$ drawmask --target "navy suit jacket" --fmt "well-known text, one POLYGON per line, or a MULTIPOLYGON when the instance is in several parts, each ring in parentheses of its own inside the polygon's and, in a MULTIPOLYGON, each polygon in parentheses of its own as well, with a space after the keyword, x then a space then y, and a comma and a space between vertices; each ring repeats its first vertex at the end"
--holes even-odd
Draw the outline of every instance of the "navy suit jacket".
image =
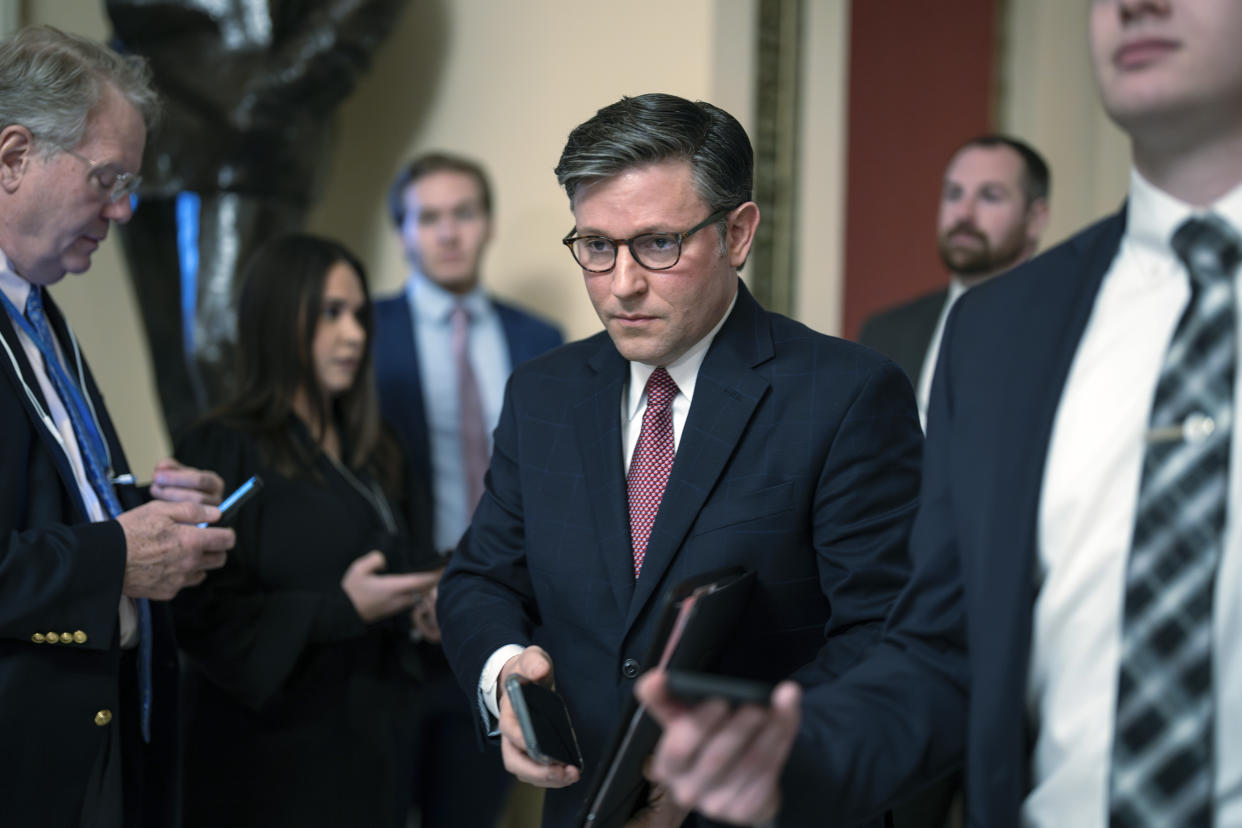
POLYGON ((883 644, 844 680, 807 694, 805 721, 785 783, 786 796, 800 797, 806 780, 796 770, 818 762, 817 797, 839 804, 845 816, 865 814, 946 770, 964 753, 967 817, 972 826, 1017 826, 1021 804, 1029 790, 1029 753, 1032 743, 1025 704, 1031 643, 1038 514, 1047 450, 1062 391, 1101 283, 1118 250, 1125 223, 1123 212, 1100 222, 1034 260, 963 295, 950 315, 932 390, 920 509, 910 541, 915 574, 891 615, 883 644))
MULTIPOLYGON (((374 302, 375 344, 373 353, 382 417, 397 434, 404 446, 413 473, 426 482, 428 492, 432 492, 430 446, 423 395, 417 342, 407 294, 403 292, 374 302)), ((512 368, 563 343, 563 336, 556 327, 514 306, 491 298, 503 329, 512 368)))
MULTIPOLYGON (((123 675, 117 617, 127 553, 124 532, 117 521, 89 522, 67 456, 43 424, 23 385, 23 381, 46 411, 46 403, 7 313, 0 309, 0 335, 14 358, 0 352, 0 569, 0 734, 6 749, 0 751, 0 819, 5 825, 78 826, 89 787, 92 802, 119 805, 123 794, 120 767, 101 777, 101 755, 117 727, 134 737, 138 711, 120 688, 137 682, 134 674, 123 675), (60 643, 37 642, 54 631, 60 643), (111 714, 111 721, 96 720, 100 710, 111 714), (86 639, 77 644, 71 634, 81 631, 86 639)), ((151 602, 154 629, 152 743, 143 747, 126 740, 126 786, 145 776, 143 819, 130 812, 126 825, 170 826, 175 799, 176 658, 166 604, 151 602)), ((88 370, 85 381, 118 475, 129 471, 102 399, 88 370)), ((47 315, 74 372, 72 350, 62 316, 50 297, 46 299, 47 315)), ((117 493, 125 509, 139 505, 143 498, 133 486, 119 486, 117 493)), ((125 791, 133 805, 136 788, 125 791)))
POLYGON ((858 341, 862 344, 877 350, 894 360, 903 370, 917 391, 920 375, 935 328, 948 294, 947 287, 921 296, 909 302, 881 312, 869 318, 864 322, 858 341))
MULTIPOLYGON (((502 644, 540 645, 549 652, 583 750, 585 781, 596 771, 638 674, 654 665, 645 662, 666 589, 694 575, 727 566, 743 566, 758 574, 755 589, 718 669, 722 673, 770 680, 793 675, 810 684, 841 674, 870 650, 880 635, 882 621, 909 572, 905 544, 916 502, 921 434, 909 383, 894 363, 861 346, 820 334, 760 307, 740 283, 736 304, 705 356, 640 576, 633 577, 620 418, 630 367, 605 332, 565 346, 517 368, 508 386, 483 499, 440 584, 438 610, 446 654, 464 690, 474 698, 484 661, 502 644)), ((587 781, 546 793, 544 825, 569 825, 581 806, 587 781)), ((787 815, 786 824, 823 825, 823 808, 787 815)))

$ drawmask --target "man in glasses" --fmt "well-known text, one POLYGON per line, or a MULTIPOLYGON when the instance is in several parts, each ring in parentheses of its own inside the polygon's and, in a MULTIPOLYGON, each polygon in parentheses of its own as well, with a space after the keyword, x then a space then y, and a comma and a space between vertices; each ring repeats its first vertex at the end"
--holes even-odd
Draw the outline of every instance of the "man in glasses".
POLYGON ((904 546, 917 495, 921 436, 910 386, 895 364, 864 348, 819 334, 759 306, 738 278, 760 219, 752 194, 752 148, 738 121, 714 105, 651 93, 608 105, 571 133, 555 173, 569 196, 574 225, 563 241, 577 263, 605 332, 551 352, 515 369, 495 436, 486 492, 442 582, 438 609, 446 653, 462 686, 478 701, 486 730, 499 732, 505 764, 517 777, 546 788, 545 825, 570 825, 587 794, 582 775, 600 772, 608 739, 647 661, 665 591, 682 581, 722 567, 743 566, 758 576, 729 646, 713 670, 767 680, 793 675, 815 684, 843 672, 878 640, 883 618, 908 574, 904 546), (585 765, 537 764, 527 753, 503 680, 513 673, 555 687, 565 696, 585 765))
POLYGON ((193 525, 219 519, 220 477, 164 460, 157 465, 150 491, 158 500, 144 504, 77 341, 46 290, 68 272, 83 273, 113 224, 126 222, 132 214, 130 198, 156 102, 142 62, 124 59, 98 44, 48 28, 31 28, 0 41, 0 351, 0 688, 0 812, 6 825, 169 826, 176 821, 176 655, 164 601, 223 562, 233 531, 193 525))

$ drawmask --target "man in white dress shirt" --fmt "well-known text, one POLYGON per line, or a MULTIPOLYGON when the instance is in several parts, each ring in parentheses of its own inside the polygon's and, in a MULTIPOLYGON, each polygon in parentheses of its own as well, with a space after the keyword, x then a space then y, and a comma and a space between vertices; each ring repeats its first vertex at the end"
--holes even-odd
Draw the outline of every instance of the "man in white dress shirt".
POLYGON ((931 408, 921 508, 910 543, 916 575, 890 617, 885 646, 834 686, 805 693, 782 686, 771 709, 730 712, 717 702, 686 711, 669 702, 654 674, 639 689, 668 726, 653 772, 682 800, 739 822, 770 815, 792 802, 816 797, 847 819, 873 810, 964 758, 970 824, 1050 826, 1242 826, 1242 553, 1242 463, 1235 440, 1238 283, 1242 249, 1242 7, 1236 0, 1092 0, 1089 11, 1093 63, 1105 110, 1132 140, 1131 196, 1124 209, 1015 271, 963 296, 948 323, 931 408), (777 768, 791 751, 820 759, 819 777, 779 779, 777 768))

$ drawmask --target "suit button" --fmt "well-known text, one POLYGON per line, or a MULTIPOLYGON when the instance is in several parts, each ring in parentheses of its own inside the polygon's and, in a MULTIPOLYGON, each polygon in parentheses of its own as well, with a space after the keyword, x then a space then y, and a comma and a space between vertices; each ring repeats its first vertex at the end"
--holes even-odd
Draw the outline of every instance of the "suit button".
POLYGON ((41 633, 34 633, 30 639, 35 643, 45 643, 46 639, 45 635, 41 633))
POLYGON ((94 723, 98 726, 102 727, 108 725, 112 719, 112 712, 108 709, 101 709, 95 714, 94 723))
POLYGON ((64 632, 60 634, 60 642, 66 644, 73 643, 74 639, 72 634, 68 632, 64 632))
POLYGON ((78 630, 73 633, 73 641, 78 644, 83 644, 87 642, 88 638, 84 631, 78 630))
POLYGON ((629 658, 624 661, 622 665, 622 673, 625 678, 630 679, 634 679, 639 675, 640 669, 640 665, 635 659, 629 658))
POLYGON ((57 633, 53 632, 48 632, 46 635, 46 641, 49 643, 55 644, 59 642, 59 637, 57 633))

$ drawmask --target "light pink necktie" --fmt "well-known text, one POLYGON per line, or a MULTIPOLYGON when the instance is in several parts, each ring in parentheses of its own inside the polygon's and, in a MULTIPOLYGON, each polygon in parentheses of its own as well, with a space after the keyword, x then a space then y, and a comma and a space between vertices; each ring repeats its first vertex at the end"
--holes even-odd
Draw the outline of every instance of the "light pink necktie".
POLYGON ((459 416, 464 471, 465 475, 468 513, 472 514, 482 495, 484 479, 489 461, 489 455, 480 392, 469 358, 469 338, 470 318, 469 313, 463 305, 457 303, 451 314, 453 352, 458 382, 459 416))
POLYGON ((639 576, 651 532, 674 459, 674 433, 671 404, 678 391, 678 387, 663 367, 657 367, 649 379, 646 388, 647 406, 643 416, 641 431, 630 464, 627 483, 634 570, 635 580, 639 576))

